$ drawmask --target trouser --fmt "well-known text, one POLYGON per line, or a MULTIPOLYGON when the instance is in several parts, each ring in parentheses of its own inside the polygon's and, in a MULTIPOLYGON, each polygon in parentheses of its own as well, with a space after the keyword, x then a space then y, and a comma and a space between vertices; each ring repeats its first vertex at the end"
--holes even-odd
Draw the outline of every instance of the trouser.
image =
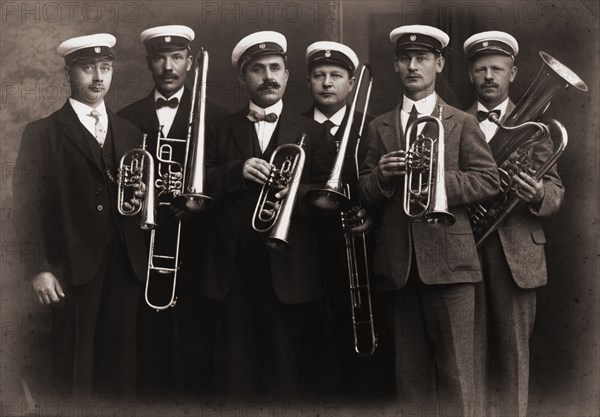
POLYGON ((486 409, 493 410, 493 415, 522 417, 527 416, 529 376, 529 340, 534 326, 536 311, 536 289, 523 289, 518 287, 514 281, 504 254, 498 233, 494 233, 484 244, 481 251, 484 279, 478 298, 483 298, 487 317, 487 324, 485 333, 487 349, 482 350, 488 357, 480 362, 485 364, 487 383, 487 392, 486 409))
POLYGON ((422 415, 473 415, 473 407, 477 405, 476 401, 473 360, 474 285, 470 283, 428 285, 421 283, 414 266, 406 286, 398 291, 390 292, 389 299, 390 324, 394 332, 396 383, 397 392, 402 408, 407 414, 422 415))

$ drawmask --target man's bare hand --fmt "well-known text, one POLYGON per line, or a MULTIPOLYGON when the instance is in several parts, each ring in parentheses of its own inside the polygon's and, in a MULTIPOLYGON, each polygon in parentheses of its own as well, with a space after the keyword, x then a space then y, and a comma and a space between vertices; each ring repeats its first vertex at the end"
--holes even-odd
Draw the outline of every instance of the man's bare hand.
POLYGON ((57 303, 66 296, 57 278, 50 272, 40 272, 32 279, 32 284, 35 296, 38 301, 43 304, 48 304, 57 303))
POLYGON ((258 158, 251 158, 246 160, 243 167, 243 178, 247 180, 255 182, 262 185, 267 181, 273 166, 266 161, 262 159, 258 158))
POLYGON ((352 226, 351 231, 356 234, 365 233, 372 229, 374 222, 373 216, 370 216, 367 210, 363 208, 359 208, 353 215, 353 223, 357 225, 353 227, 352 226))
POLYGON ((406 164, 406 158, 404 150, 397 150, 399 151, 394 151, 382 156, 379 162, 379 170, 381 174, 379 178, 381 182, 385 184, 389 184, 394 177, 401 176, 405 174, 406 164))
POLYGON ((513 179, 517 185, 516 192, 517 196, 529 204, 537 204, 541 202, 545 195, 545 190, 543 180, 537 181, 531 175, 535 172, 530 169, 530 173, 521 172, 517 175, 513 176, 513 179))

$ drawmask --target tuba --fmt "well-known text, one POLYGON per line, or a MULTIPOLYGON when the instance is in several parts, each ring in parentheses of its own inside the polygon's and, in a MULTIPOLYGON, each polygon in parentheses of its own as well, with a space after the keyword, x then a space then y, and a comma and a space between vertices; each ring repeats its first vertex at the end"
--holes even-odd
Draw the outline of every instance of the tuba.
POLYGON ((358 134, 358 138, 354 152, 354 164, 352 173, 356 181, 358 178, 358 162, 357 153, 365 122, 372 86, 371 68, 368 64, 364 64, 360 73, 354 97, 350 107, 345 129, 339 144, 335 161, 329 178, 324 188, 309 191, 308 196, 312 204, 321 209, 341 211, 341 222, 344 238, 350 292, 354 348, 356 353, 362 356, 372 356, 377 346, 377 338, 372 309, 366 239, 364 233, 354 233, 351 229, 357 225, 353 223, 353 217, 361 205, 357 192, 352 193, 350 185, 342 183, 342 173, 350 136, 354 120, 354 115, 363 80, 368 70, 369 80, 366 92, 362 118, 358 134))
POLYGON ((269 162, 273 167, 267 180, 263 185, 252 218, 252 228, 259 233, 271 232, 266 239, 267 246, 273 249, 282 249, 290 246, 287 239, 294 207, 296 200, 306 156, 303 147, 307 134, 303 134, 297 144, 284 144, 277 147, 274 151, 269 162), (287 195, 282 199, 276 197, 276 193, 289 188, 287 195))
POLYGON ((500 127, 489 143, 492 154, 498 166, 501 179, 501 187, 499 196, 490 201, 475 204, 469 207, 469 215, 476 239, 476 244, 479 248, 485 241, 515 209, 521 201, 516 194, 516 187, 512 178, 520 172, 526 172, 531 164, 531 154, 535 146, 549 139, 553 142, 553 153, 536 171, 532 178, 539 182, 556 162, 566 148, 568 141, 567 131, 561 123, 553 119, 548 120, 547 124, 538 122, 547 110, 554 95, 558 92, 571 86, 581 91, 588 91, 587 86, 573 71, 545 52, 539 51, 543 63, 534 81, 517 104, 504 123, 500 122, 495 114, 490 115, 489 119, 500 127))
POLYGON ((121 215, 126 216, 134 216, 141 213, 140 228, 144 230, 151 230, 157 227, 155 215, 155 193, 152 185, 154 182, 154 162, 152 156, 146 149, 146 144, 147 134, 143 135, 141 148, 127 151, 120 160, 118 174, 117 186, 118 210, 121 215), (138 205, 133 205, 129 202, 136 199, 134 193, 142 189, 144 185, 147 185, 144 199, 142 203, 138 205))
POLYGON ((408 126, 406 136, 406 168, 403 201, 405 214, 413 221, 424 221, 430 224, 448 226, 454 224, 455 218, 448 210, 445 177, 445 160, 444 156, 445 146, 444 129, 442 123, 442 116, 443 106, 439 106, 439 117, 424 116, 417 119, 408 126), (420 133, 412 144, 410 141, 413 130, 423 123, 433 123, 437 125, 438 131, 438 139, 428 137, 420 133))

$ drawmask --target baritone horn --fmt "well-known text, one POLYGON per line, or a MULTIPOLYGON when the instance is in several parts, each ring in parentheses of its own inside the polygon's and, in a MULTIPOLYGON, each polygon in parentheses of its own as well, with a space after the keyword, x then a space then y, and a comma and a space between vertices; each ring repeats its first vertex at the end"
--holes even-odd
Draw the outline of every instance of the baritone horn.
POLYGON ((486 202, 473 204, 469 208, 469 215, 476 239, 476 244, 479 248, 522 201, 516 194, 516 186, 512 178, 522 172, 527 173, 532 164, 532 154, 536 146, 550 139, 553 144, 553 152, 536 170, 532 176, 535 181, 540 181, 556 162, 566 148, 568 141, 567 131, 561 123, 551 118, 547 123, 538 122, 543 116, 556 93, 571 86, 585 93, 589 88, 572 70, 545 52, 538 52, 544 62, 533 82, 503 123, 499 122, 498 115, 492 114, 488 118, 500 127, 489 143, 492 154, 499 168, 501 187, 498 197, 486 202))
POLYGON ((303 148, 306 138, 306 134, 302 134, 298 144, 284 144, 277 147, 274 151, 269 162, 273 167, 267 181, 263 184, 254 212, 252 220, 252 226, 254 230, 260 233, 270 232, 266 239, 266 245, 273 249, 281 249, 289 247, 288 234, 294 207, 296 200, 306 156, 303 148), (276 194, 288 187, 288 193, 282 198, 277 198, 276 194))
POLYGON ((405 214, 413 221, 424 221, 430 224, 448 226, 454 224, 455 219, 448 209, 445 179, 445 147, 444 128, 442 122, 442 116, 443 106, 439 106, 439 114, 438 118, 431 116, 422 116, 409 125, 405 136, 406 144, 406 168, 403 201, 405 214), (413 143, 410 142, 412 137, 413 131, 418 129, 418 125, 424 123, 432 123, 437 126, 438 138, 431 138, 422 133, 418 135, 413 143))
POLYGON ((154 230, 157 226, 155 215, 155 193, 153 188, 154 180, 154 161, 151 155, 146 149, 147 134, 143 135, 141 148, 127 151, 122 157, 119 164, 117 185, 118 189, 118 210, 121 215, 126 216, 134 216, 141 213, 140 224, 140 228, 144 230, 154 230), (131 200, 138 200, 135 196, 135 192, 144 188, 146 189, 144 200, 139 204, 131 204, 131 200))
POLYGON ((319 208, 326 210, 336 210, 340 211, 342 229, 343 233, 349 286, 354 349, 356 353, 362 356, 370 356, 375 352, 378 342, 376 333, 371 299, 368 262, 366 239, 364 232, 356 233, 351 230, 356 226, 354 219, 361 206, 358 190, 354 186, 358 180, 358 150, 367 114, 373 80, 369 64, 363 64, 357 83, 355 94, 348 112, 348 116, 343 134, 338 146, 335 162, 324 188, 309 191, 308 196, 312 204, 319 208), (358 132, 357 142, 353 151, 353 166, 344 168, 345 157, 350 143, 350 135, 353 129, 354 117, 359 96, 362 91, 363 80, 368 72, 368 84, 365 94, 361 123, 358 132), (344 183, 342 179, 343 171, 349 182, 344 183))

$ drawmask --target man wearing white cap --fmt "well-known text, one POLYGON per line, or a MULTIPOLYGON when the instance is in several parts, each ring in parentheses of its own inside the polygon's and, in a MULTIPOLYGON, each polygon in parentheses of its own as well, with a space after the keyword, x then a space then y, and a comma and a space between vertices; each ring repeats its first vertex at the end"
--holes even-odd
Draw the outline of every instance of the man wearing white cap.
MULTIPOLYGON (((181 266, 177 281, 177 303, 175 307, 158 313, 144 302, 140 306, 139 332, 140 346, 139 374, 141 393, 150 398, 173 395, 179 387, 177 370, 183 370, 183 387, 186 394, 197 396, 210 394, 212 387, 212 336, 216 312, 209 300, 198 300, 197 295, 199 254, 203 253, 200 246, 203 233, 202 214, 186 213, 181 228, 181 239, 179 243, 181 266), (183 364, 176 363, 176 358, 182 358, 183 364)), ((188 133, 192 94, 184 83, 193 64, 191 45, 196 33, 190 28, 182 25, 167 25, 149 28, 141 32, 140 39, 147 51, 146 64, 152 75, 155 87, 146 97, 122 109, 118 114, 132 122, 148 135, 148 151, 157 157, 157 136, 173 139, 186 140, 188 133)), ((155 246, 161 254, 175 254, 178 224, 184 213, 169 205, 160 205, 157 214, 160 227, 155 233, 155 246)), ((206 129, 213 129, 227 112, 223 108, 206 101, 206 129)), ((180 143, 171 141, 166 144, 174 152, 166 157, 183 165, 185 160, 185 142, 180 143)), ((176 168, 156 165, 156 179, 162 173, 176 168)), ((169 193, 162 193, 158 196, 161 202, 169 203, 173 196, 169 193)), ((162 289, 164 293, 170 293, 170 285, 162 289)), ((193 112, 198 111, 198 102, 193 112)), ((161 289, 157 284, 153 289, 161 289)))
MULTIPOLYGON (((485 242, 481 248, 484 278, 481 288, 482 305, 487 311, 487 330, 483 325, 479 336, 486 347, 476 351, 476 365, 483 367, 487 363, 488 401, 499 406, 501 410, 514 410, 516 416, 527 416, 529 376, 529 339, 534 326, 536 307, 536 288, 547 284, 547 275, 544 248, 545 239, 540 218, 557 213, 563 200, 564 190, 555 165, 538 183, 530 176, 534 171, 520 173, 512 178, 519 187, 517 195, 529 204, 518 207, 508 218, 485 242)), ((517 40, 508 33, 497 31, 488 31, 472 35, 464 42, 464 51, 469 60, 469 73, 477 99, 467 112, 476 115, 488 142, 493 138, 498 126, 488 120, 489 112, 496 112, 503 122, 515 106, 508 96, 510 83, 514 81, 517 71, 514 60, 519 51, 517 40)), ((552 153, 553 143, 549 140, 534 148, 533 169, 537 169, 552 153)))
MULTIPOLYGON (((454 413, 467 415, 477 400, 473 368, 474 284, 481 280, 480 265, 465 205, 494 196, 499 186, 497 170, 489 149, 474 118, 446 104, 435 92, 436 75, 444 69, 444 59, 441 52, 450 39, 443 31, 429 26, 413 25, 396 28, 389 35, 395 50, 394 66, 403 88, 403 99, 395 109, 371 122, 367 139, 369 148, 359 182, 363 204, 380 218, 375 233, 376 242, 374 265, 379 290, 389 290, 389 312, 395 338, 396 386, 400 402, 416 407, 421 413, 430 410, 441 415, 454 413), (405 135, 408 125, 419 117, 430 115, 441 119, 445 136, 445 188, 450 213, 455 217, 455 223, 446 227, 431 225, 426 222, 411 222, 403 210, 404 180, 406 166, 405 135)), ((430 123, 420 131, 433 139, 438 137, 437 127, 430 123)))
POLYGON ((135 394, 136 341, 134 337, 141 284, 145 279, 145 243, 138 219, 120 216, 117 210, 117 188, 116 184, 118 161, 125 152, 141 145, 141 133, 135 126, 111 112, 105 105, 104 98, 110 87, 112 77, 113 47, 117 40, 111 34, 96 34, 70 39, 60 44, 57 51, 65 59, 65 73, 71 87, 71 96, 63 107, 48 117, 31 123, 25 128, 17 162, 24 175, 34 167, 40 174, 36 176, 14 176, 15 217, 22 234, 41 249, 40 257, 27 265, 26 272, 39 302, 53 306, 55 334, 52 340, 54 387, 61 396, 70 393, 83 397, 94 394, 110 397, 127 398, 135 394))
POLYGON ((226 389, 229 397, 241 399, 262 398, 288 400, 316 393, 318 356, 323 320, 323 293, 318 266, 317 227, 314 219, 316 211, 304 197, 311 184, 322 184, 327 179, 330 163, 322 127, 313 121, 291 112, 282 100, 288 79, 286 38, 279 32, 265 31, 251 34, 241 40, 232 52, 232 64, 239 72, 239 78, 250 98, 248 105, 225 119, 217 137, 208 140, 206 153, 208 193, 220 202, 215 214, 216 239, 214 259, 217 274, 208 274, 202 281, 202 296, 223 301, 222 322, 226 339, 226 389), (260 191, 272 168, 268 161, 277 146, 284 144, 296 143, 303 133, 307 135, 303 148, 307 155, 289 233, 289 248, 279 251, 265 247, 262 236, 252 229, 252 217, 260 191))
MULTIPOLYGON (((373 358, 359 357, 354 350, 353 336, 346 253, 342 248, 344 240, 341 228, 339 211, 332 211, 324 215, 321 242, 323 246, 320 252, 323 268, 323 274, 328 290, 327 298, 335 335, 336 351, 338 361, 340 392, 349 397, 357 395, 381 395, 382 363, 381 345, 373 358)), ((309 73, 307 79, 315 103, 303 115, 324 125, 327 130, 328 146, 331 159, 335 160, 340 142, 344 134, 349 118, 348 98, 354 89, 356 80, 355 72, 359 65, 358 55, 349 47, 340 43, 328 41, 317 41, 307 47, 305 57, 309 73)), ((350 186, 353 202, 358 204, 358 173, 356 167, 361 165, 367 153, 366 128, 373 117, 366 116, 363 140, 358 142, 363 113, 355 111, 344 162, 342 181, 350 186)), ((353 229, 358 233, 365 232, 372 224, 365 209, 361 208, 357 213, 357 223, 362 218, 364 222, 353 229)), ((368 239, 369 246, 373 243, 368 239)))

